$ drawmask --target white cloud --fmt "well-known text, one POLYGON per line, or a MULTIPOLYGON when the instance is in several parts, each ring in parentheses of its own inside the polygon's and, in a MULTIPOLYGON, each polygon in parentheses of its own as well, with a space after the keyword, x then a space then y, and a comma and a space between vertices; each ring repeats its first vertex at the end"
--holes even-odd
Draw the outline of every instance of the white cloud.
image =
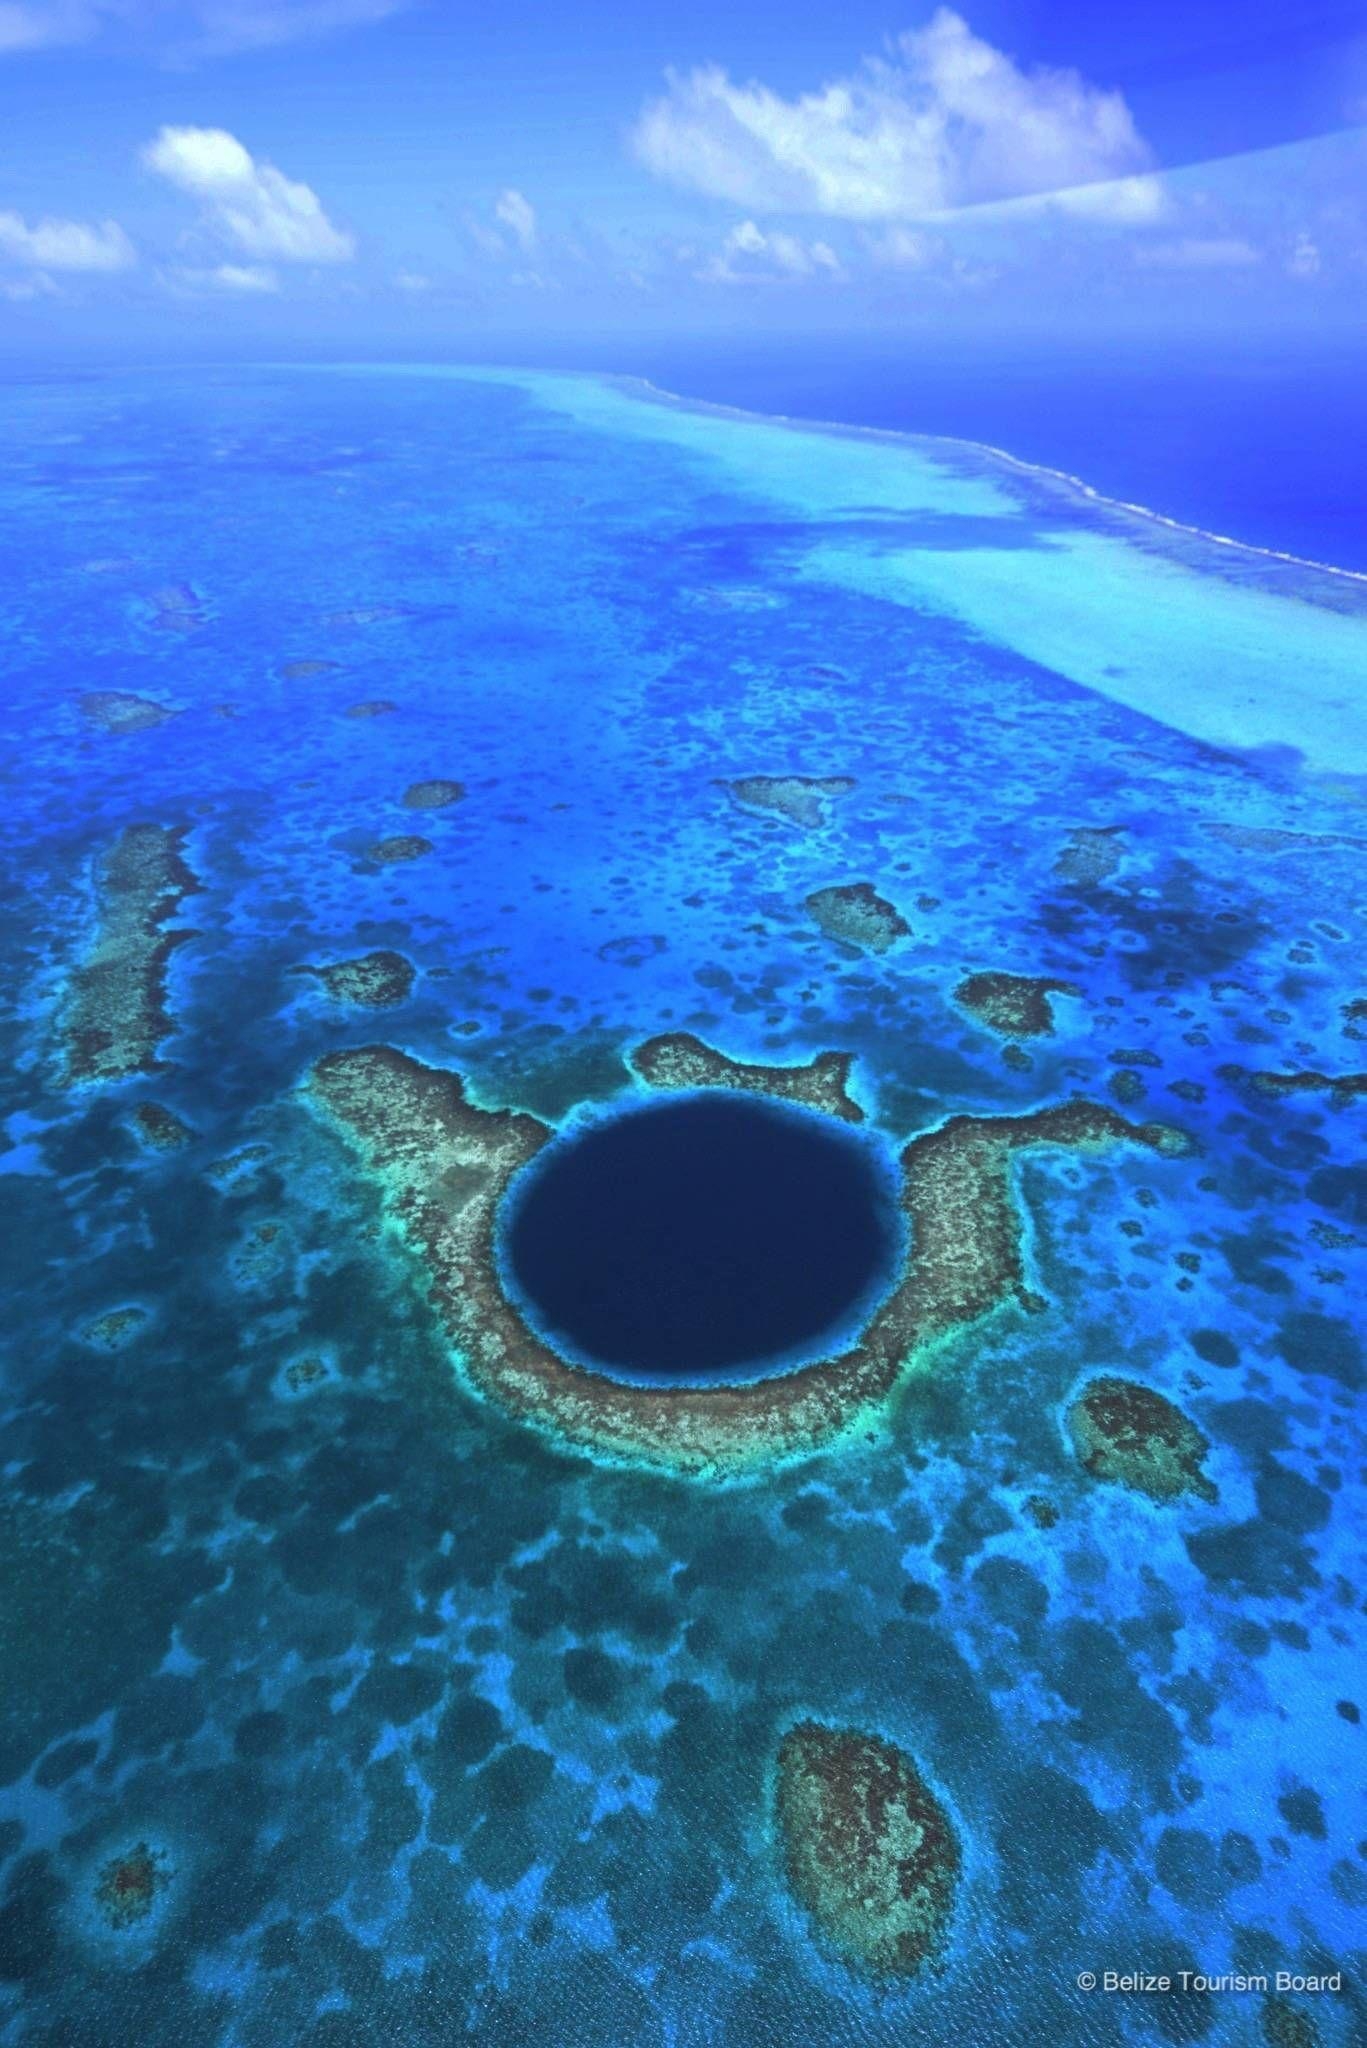
POLYGON ((270 47, 384 20, 408 5, 410 0, 0 0, 0 55, 91 41, 110 29, 154 41, 171 53, 207 55, 270 47))
POLYGON ((269 163, 258 162, 234 136, 221 129, 167 126, 143 151, 144 164, 202 202, 209 223, 223 239, 253 257, 296 262, 331 263, 349 260, 355 252, 354 237, 330 223, 316 194, 305 184, 291 180, 269 163))
POLYGON ((409 294, 422 294, 432 289, 432 279, 427 275, 406 270, 402 270, 395 274, 393 282, 396 289, 409 294))
POLYGON ((912 269, 925 268, 941 254, 943 246, 936 238, 903 226, 893 226, 880 234, 867 236, 866 245, 875 262, 889 268, 912 269))
POLYGON ((292 41, 316 38, 350 28, 369 25, 391 17, 407 5, 407 0, 254 0, 198 0, 187 9, 195 33, 193 42, 208 55, 273 47, 292 41))
POLYGON ((1290 275, 1300 278, 1308 278, 1318 275, 1322 266, 1322 259, 1319 247, 1307 233, 1300 233, 1287 259, 1286 268, 1290 275))
POLYGON ((39 271, 16 277, 0 277, 0 299, 15 303, 27 302, 57 294, 58 288, 53 280, 46 273, 39 271))
POLYGON ((503 236, 474 214, 466 214, 464 224, 471 239, 483 254, 492 257, 507 257, 508 251, 503 236))
POLYGON ((523 251, 530 252, 535 246, 537 238, 537 226, 535 210, 523 194, 511 187, 500 193, 494 207, 494 214, 497 221, 506 228, 523 251))
POLYGON ((280 282, 277 274, 267 266, 224 263, 197 275, 199 281, 218 290, 247 295, 271 294, 280 291, 280 282))
POLYGON ((16 212, 0 212, 0 256, 46 270, 108 272, 126 269, 136 262, 135 250, 121 226, 110 219, 97 225, 47 217, 30 226, 16 212))
POLYGON ((842 276, 841 264, 833 249, 822 240, 806 243, 790 233, 779 231, 762 232, 753 220, 746 220, 726 234, 720 255, 710 257, 695 274, 705 282, 742 283, 785 277, 842 276))
POLYGON ((102 11, 97 0, 0 0, 0 55, 79 43, 98 32, 102 11))
POLYGON ((1201 269, 1237 269, 1250 267, 1262 261, 1261 252, 1246 239, 1233 236, 1189 237, 1147 245, 1135 251, 1135 261, 1145 267, 1201 269))
POLYGON ((1148 224, 1161 218, 1168 212, 1168 198, 1161 179, 1152 175, 1135 175, 1060 190, 1008 203, 1021 208, 1042 212, 1055 212, 1086 221, 1125 226, 1148 224))
POLYGON ((817 214, 862 221, 918 219, 1027 193, 1066 190, 1141 175, 1152 162, 1121 94, 1097 89, 1072 70, 1023 69, 974 34, 960 15, 941 6, 925 28, 898 37, 889 56, 865 59, 857 72, 789 101, 758 82, 738 86, 716 65, 668 75, 668 91, 644 108, 632 135, 634 151, 650 170, 673 182, 757 211, 817 214))

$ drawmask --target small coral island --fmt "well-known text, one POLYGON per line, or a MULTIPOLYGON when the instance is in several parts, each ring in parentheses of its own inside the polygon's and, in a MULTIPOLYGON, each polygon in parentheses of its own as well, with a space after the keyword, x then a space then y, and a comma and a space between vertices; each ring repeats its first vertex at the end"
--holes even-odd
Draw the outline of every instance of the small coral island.
MULTIPOLYGON (((779 1376, 736 1384, 642 1386, 569 1364, 531 1330, 502 1290, 497 1252, 500 1206, 515 1178, 554 1136, 552 1127, 528 1113, 484 1110, 468 1101, 459 1073, 429 1066, 390 1046, 330 1052, 310 1072, 310 1097, 348 1139, 383 1186, 392 1213, 428 1270, 435 1305, 472 1386, 513 1414, 597 1455, 715 1476, 738 1473, 770 1458, 806 1454, 878 1412, 911 1362, 937 1338, 1011 1299, 1035 1307, 1023 1281, 1022 1224, 1009 1168, 1015 1152, 1048 1144, 1083 1153, 1124 1142, 1168 1153, 1186 1150, 1182 1134, 1160 1124, 1132 1125, 1114 1109, 1079 1098, 1016 1117, 959 1115, 911 1140, 900 1156, 897 1198, 908 1220, 910 1249, 904 1270, 850 1350, 779 1376)), ((731 1087, 761 1092, 854 1122, 863 1114, 844 1092, 849 1060, 828 1052, 804 1066, 746 1067, 681 1032, 650 1040, 633 1057, 640 1078, 652 1087, 731 1087)))

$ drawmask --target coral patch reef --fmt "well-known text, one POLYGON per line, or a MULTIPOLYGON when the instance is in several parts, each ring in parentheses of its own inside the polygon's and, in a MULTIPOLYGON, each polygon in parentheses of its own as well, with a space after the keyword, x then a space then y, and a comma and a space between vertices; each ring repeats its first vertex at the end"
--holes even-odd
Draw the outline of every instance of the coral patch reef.
POLYGON ((147 1101, 138 1104, 132 1113, 131 1121, 139 1139, 150 1151, 173 1152, 184 1148, 193 1139, 194 1131, 177 1114, 157 1101, 147 1101))
POLYGON ((458 781, 437 778, 415 782, 406 789, 402 801, 407 809, 439 809, 446 808, 462 800, 466 794, 464 785, 458 781))
POLYGON ((732 1060, 688 1032, 657 1035, 636 1048, 629 1057, 632 1067, 649 1086, 663 1090, 719 1087, 762 1094, 815 1109, 849 1122, 862 1122, 865 1112, 849 1094, 847 1085, 853 1062, 848 1054, 823 1051, 806 1064, 791 1066, 750 1065, 732 1060))
POLYGON ((932 1964, 945 1948, 962 1867, 962 1850, 951 1818, 905 1751, 878 1736, 804 1720, 790 1729, 780 1745, 777 1766, 776 1815, 787 1879, 818 1934, 846 1960, 880 1976, 907 1977, 932 1964))
POLYGON ((176 711, 153 700, 131 693, 115 691, 86 692, 79 698, 79 707, 85 719, 107 731, 116 734, 129 733, 156 727, 177 715, 176 711))
POLYGON ((1093 1477, 1119 1483, 1161 1502, 1189 1494, 1213 1504, 1218 1492, 1201 1467, 1210 1445, 1199 1429, 1176 1406, 1154 1390, 1120 1377, 1102 1376, 1091 1380, 1068 1410, 1068 1427, 1081 1463, 1093 1477))
POLYGON ((319 966, 307 965, 296 970, 321 982, 328 995, 339 1001, 370 1008, 392 1007, 405 1001, 411 992, 416 972, 407 957, 391 950, 378 950, 361 956, 319 966))
POLYGON ((719 783, 742 807, 772 814, 805 829, 818 829, 826 824, 829 814, 828 799, 849 793, 855 786, 854 778, 846 776, 813 777, 802 775, 769 776, 756 775, 719 783))
POLYGON ((432 842, 418 835, 391 835, 373 844, 368 851, 368 859, 381 866, 399 864, 415 860, 432 851, 432 842))
POLYGON ((812 893, 805 899, 807 908, 821 930, 832 939, 874 954, 886 953, 899 939, 909 936, 911 928, 892 903, 882 896, 867 881, 852 884, 827 886, 812 893))
POLYGON ((983 971, 967 976, 954 990, 954 1001, 998 1035, 1010 1039, 1053 1035, 1054 1019, 1049 997, 1054 994, 1078 996, 1081 992, 1075 983, 1050 977, 1026 977, 998 971, 983 971))
POLYGON ((128 826, 98 860, 96 874, 98 932, 91 950, 73 972, 61 1024, 68 1082, 111 1081, 158 1068, 157 1047, 172 1028, 166 1000, 166 967, 173 950, 198 935, 189 929, 165 929, 185 898, 201 886, 183 858, 185 831, 149 823, 128 826))
POLYGON ((126 1852, 110 1859, 102 1868, 95 1888, 94 1901, 99 1914, 112 1930, 124 1931, 146 1920, 168 1880, 167 1858, 164 1853, 153 1849, 144 1840, 126 1852))

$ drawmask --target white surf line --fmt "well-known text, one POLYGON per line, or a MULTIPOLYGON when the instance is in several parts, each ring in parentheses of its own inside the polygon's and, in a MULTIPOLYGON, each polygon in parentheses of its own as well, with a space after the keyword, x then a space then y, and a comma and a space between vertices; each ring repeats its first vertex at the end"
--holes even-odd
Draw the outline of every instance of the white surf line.
POLYGON ((1073 474, 1045 464, 1032 463, 997 446, 963 437, 907 429, 901 430, 793 415, 765 413, 707 400, 692 399, 657 385, 647 378, 624 373, 586 373, 620 385, 637 387, 650 395, 686 409, 754 424, 779 424, 800 431, 806 429, 913 446, 928 443, 990 455, 1024 474, 1043 476, 1068 485, 1095 503, 1143 518, 1172 530, 1241 552, 1367 585, 1367 573, 1224 535, 1174 518, 1147 506, 1109 496, 1073 474))

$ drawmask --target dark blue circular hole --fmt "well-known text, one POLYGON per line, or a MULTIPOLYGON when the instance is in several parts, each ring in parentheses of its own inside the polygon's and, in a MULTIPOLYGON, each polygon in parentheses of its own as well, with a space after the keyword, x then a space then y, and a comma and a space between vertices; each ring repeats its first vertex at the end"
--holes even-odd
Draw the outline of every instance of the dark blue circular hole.
POLYGON ((531 1323, 558 1348, 590 1364, 646 1381, 757 1377, 799 1357, 819 1357, 852 1336, 895 1277, 905 1238, 887 1161, 875 1143, 827 1117, 743 1095, 684 1096, 608 1117, 549 1147, 514 1187, 505 1210, 502 1252, 506 1281, 531 1323))

